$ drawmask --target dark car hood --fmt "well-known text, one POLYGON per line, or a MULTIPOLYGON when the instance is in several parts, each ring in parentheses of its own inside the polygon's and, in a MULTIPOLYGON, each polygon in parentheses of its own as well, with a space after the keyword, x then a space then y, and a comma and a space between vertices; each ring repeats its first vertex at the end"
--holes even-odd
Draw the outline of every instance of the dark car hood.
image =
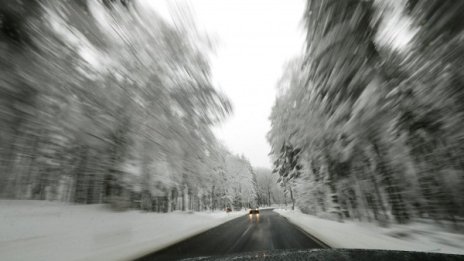
POLYGON ((464 260, 464 255, 459 255, 435 253, 405 251, 383 250, 351 249, 314 249, 310 250, 285 250, 263 251, 225 256, 197 257, 199 258, 184 259, 189 261, 198 260, 235 260, 233 261, 242 260, 288 260, 331 261, 340 260, 353 261, 362 261, 366 260, 381 261, 385 260, 414 261, 442 260, 447 261, 464 260))

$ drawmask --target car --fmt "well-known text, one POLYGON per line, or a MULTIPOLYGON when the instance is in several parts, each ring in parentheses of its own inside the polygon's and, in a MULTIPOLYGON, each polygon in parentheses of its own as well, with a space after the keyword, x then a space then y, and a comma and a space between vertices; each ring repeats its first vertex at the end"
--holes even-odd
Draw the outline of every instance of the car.
POLYGON ((249 220, 250 222, 254 223, 256 223, 254 222, 259 223, 260 217, 259 213, 259 209, 257 208, 253 208, 249 210, 249 216, 248 214, 249 220))

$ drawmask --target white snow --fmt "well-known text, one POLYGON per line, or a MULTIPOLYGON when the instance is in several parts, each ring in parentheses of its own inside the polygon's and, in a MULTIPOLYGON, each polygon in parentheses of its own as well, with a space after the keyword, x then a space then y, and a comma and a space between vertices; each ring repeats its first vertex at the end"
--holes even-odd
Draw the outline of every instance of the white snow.
POLYGON ((283 205, 285 204, 273 204, 270 206, 265 206, 257 207, 261 210, 272 209, 278 209, 286 207, 283 205))
POLYGON ((220 212, 200 212, 190 213, 186 212, 160 213, 148 213, 137 211, 116 212, 109 210, 103 205, 71 205, 57 202, 14 200, 0 200, 0 260, 123 260, 132 259, 160 249, 245 214, 243 211, 230 213, 220 212))
POLYGON ((319 218, 314 216, 304 214, 299 211, 295 211, 280 209, 273 210, 285 217, 291 222, 328 245, 334 248, 382 249, 434 252, 438 252, 458 254, 464 254, 464 235, 450 232, 443 229, 436 225, 423 222, 416 222, 406 225, 391 225, 386 228, 380 227, 371 223, 365 223, 345 221, 343 223, 319 218))

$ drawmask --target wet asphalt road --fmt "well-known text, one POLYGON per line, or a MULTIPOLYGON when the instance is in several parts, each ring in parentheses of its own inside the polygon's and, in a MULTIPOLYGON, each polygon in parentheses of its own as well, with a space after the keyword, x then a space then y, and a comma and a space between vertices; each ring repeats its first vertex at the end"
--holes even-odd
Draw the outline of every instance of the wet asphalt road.
POLYGON ((271 210, 261 210, 259 217, 254 214, 252 218, 248 215, 240 217, 169 247, 143 257, 137 260, 175 260, 194 257, 207 256, 222 256, 232 254, 256 251, 261 251, 283 249, 298 249, 327 248, 306 234, 277 213, 271 210))

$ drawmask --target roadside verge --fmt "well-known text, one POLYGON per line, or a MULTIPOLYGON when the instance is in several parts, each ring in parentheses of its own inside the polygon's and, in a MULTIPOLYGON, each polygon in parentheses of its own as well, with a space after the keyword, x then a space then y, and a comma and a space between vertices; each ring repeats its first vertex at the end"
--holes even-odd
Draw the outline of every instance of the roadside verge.
POLYGON ((345 221, 344 223, 319 218, 314 216, 304 214, 298 211, 294 211, 278 209, 273 210, 286 218, 292 223, 309 234, 333 248, 379 249, 395 250, 416 251, 433 252, 457 254, 464 254, 464 235, 449 232, 431 224, 413 223, 406 225, 398 225, 394 224, 387 228, 380 227, 371 223, 366 223, 345 221))
POLYGON ((57 202, 24 200, 0 200, 0 260, 45 260, 49 261, 60 260, 129 260, 153 252, 222 224, 245 214, 244 211, 228 213, 222 212, 194 212, 150 213, 132 210, 123 212, 109 211, 105 205, 74 205, 57 202))

